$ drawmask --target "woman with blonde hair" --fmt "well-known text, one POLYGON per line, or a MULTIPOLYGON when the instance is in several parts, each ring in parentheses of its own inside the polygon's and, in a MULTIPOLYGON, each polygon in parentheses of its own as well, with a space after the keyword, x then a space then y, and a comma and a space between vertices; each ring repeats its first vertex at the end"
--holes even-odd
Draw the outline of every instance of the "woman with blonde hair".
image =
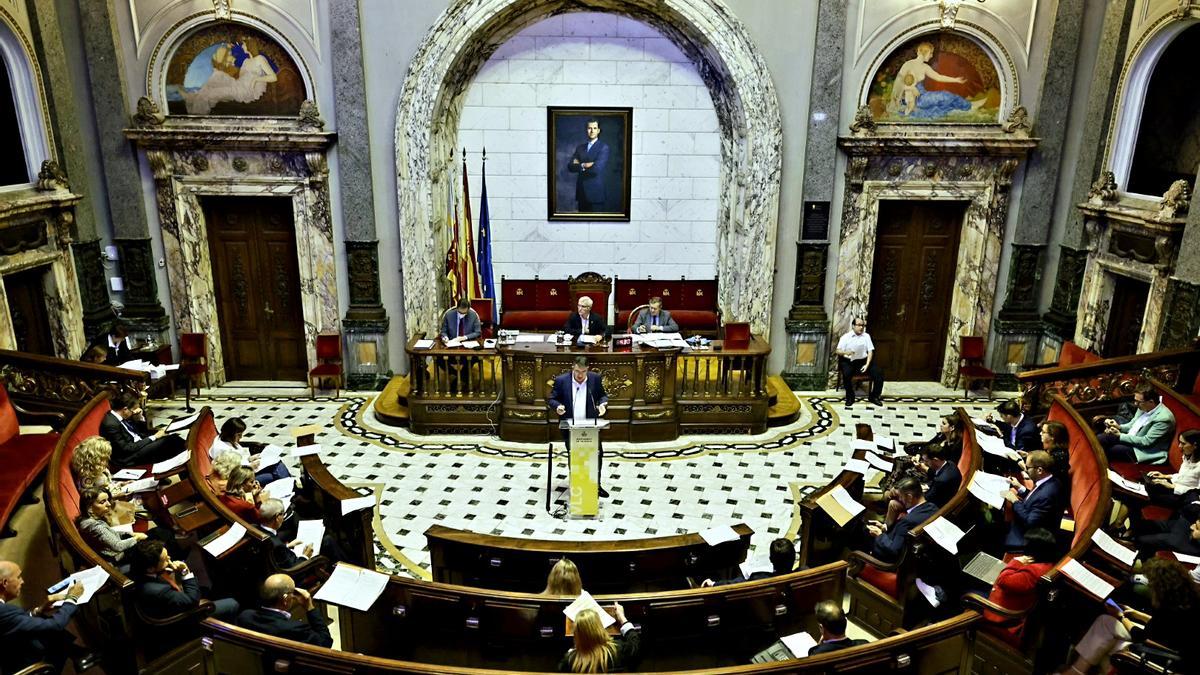
POLYGON ((210 474, 207 478, 210 485, 218 495, 224 494, 230 475, 234 469, 242 465, 242 457, 235 451, 226 451, 217 456, 212 462, 210 474))
POLYGON ((582 593, 582 584, 579 572, 575 564, 570 560, 564 557, 557 562, 549 573, 546 586, 542 595, 559 595, 577 597, 582 593))
POLYGON ((559 672, 590 673, 602 673, 622 671, 631 666, 637 657, 640 644, 640 631, 628 621, 620 604, 614 604, 613 612, 619 625, 622 639, 618 641, 613 640, 607 632, 598 613, 591 609, 582 610, 576 615, 574 629, 574 647, 566 653, 559 665, 559 672))
POLYGON ((77 446, 70 463, 78 488, 84 490, 91 488, 102 488, 108 490, 114 499, 111 508, 111 519, 118 524, 131 522, 139 505, 124 499, 125 495, 118 484, 113 481, 109 465, 112 453, 111 443, 98 435, 86 438, 77 446))

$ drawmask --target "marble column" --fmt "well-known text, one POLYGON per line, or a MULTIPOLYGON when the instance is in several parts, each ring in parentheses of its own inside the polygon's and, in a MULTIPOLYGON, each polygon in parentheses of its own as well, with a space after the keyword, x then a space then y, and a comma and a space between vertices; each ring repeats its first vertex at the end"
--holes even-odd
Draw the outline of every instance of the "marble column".
POLYGON ((361 11, 359 0, 332 0, 330 10, 331 43, 341 46, 332 53, 333 78, 338 138, 336 147, 349 282, 349 306, 342 324, 346 334, 347 386, 356 389, 374 389, 389 360, 386 352, 389 321, 381 300, 379 277, 378 248, 370 166, 370 143, 366 115, 366 95, 360 32, 361 11))
MULTIPOLYGON (((1114 97, 1122 70, 1136 0, 1110 0, 1107 5, 1088 99, 1086 116, 1080 131, 1082 137, 1080 154, 1076 166, 1070 202, 1072 206, 1086 201, 1093 182, 1101 175, 1106 135, 1115 114, 1114 97)), ((1060 340, 1068 340, 1074 337, 1079 299, 1088 252, 1084 247, 1084 223, 1082 214, 1073 207, 1068 216, 1061 249, 1051 306, 1045 317, 1046 329, 1060 340)))
POLYGON ((1006 296, 996 321, 996 344, 992 350, 991 369, 996 372, 1000 385, 1015 386, 1014 365, 1018 368, 1039 362, 1040 344, 1043 331, 1038 306, 1041 289, 1042 253, 1049 239, 1056 194, 1055 186, 1061 169, 1061 156, 1066 137, 1069 109, 1062 101, 1069 100, 1074 83, 1083 20, 1084 0, 1059 0, 1047 54, 1047 66, 1038 99, 1035 132, 1040 139, 1037 147, 1028 157, 1023 184, 1035 188, 1023 190, 1014 231, 1006 296))
MULTIPOLYGON (((1163 311, 1164 317, 1158 345, 1159 349, 1167 349, 1191 345, 1200 331, 1200 200, 1195 197, 1195 187, 1173 273, 1167 282, 1163 311)), ((1200 187, 1200 174, 1192 184, 1200 187)))
MULTIPOLYGON (((823 202, 828 206, 832 204, 836 179, 837 141, 840 119, 844 47, 846 39, 847 0, 819 0, 815 51, 809 98, 809 119, 806 139, 803 196, 804 202, 823 202)), ((803 390, 824 389, 828 369, 830 325, 824 303, 826 291, 825 280, 829 251, 827 231, 823 238, 798 242, 793 305, 785 323, 791 355, 785 360, 782 376, 793 388, 803 390)))
POLYGON ((79 2, 80 28, 86 59, 101 161, 104 171, 110 220, 113 225, 114 242, 118 249, 125 288, 123 319, 136 331, 156 333, 159 341, 165 340, 168 320, 159 298, 148 222, 139 165, 135 150, 125 137, 124 130, 130 120, 119 45, 121 41, 111 1, 79 2))

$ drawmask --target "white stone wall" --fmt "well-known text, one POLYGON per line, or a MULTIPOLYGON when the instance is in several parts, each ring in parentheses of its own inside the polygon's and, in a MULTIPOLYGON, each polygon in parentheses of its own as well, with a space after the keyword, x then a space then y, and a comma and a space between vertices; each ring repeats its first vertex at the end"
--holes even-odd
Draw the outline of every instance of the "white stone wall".
POLYGON ((459 128, 460 144, 467 147, 473 215, 478 222, 480 149, 486 148, 495 278, 564 278, 587 270, 628 278, 711 278, 716 274, 720 157, 720 136, 713 102, 694 65, 666 38, 650 26, 613 14, 573 13, 544 20, 515 35, 490 58, 468 90, 459 128), (631 223, 547 221, 546 106, 632 106, 633 111, 631 223))

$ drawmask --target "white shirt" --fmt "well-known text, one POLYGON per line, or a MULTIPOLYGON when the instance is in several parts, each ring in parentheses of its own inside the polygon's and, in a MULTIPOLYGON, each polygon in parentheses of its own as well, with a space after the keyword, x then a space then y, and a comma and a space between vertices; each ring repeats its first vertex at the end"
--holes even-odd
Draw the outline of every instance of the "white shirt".
POLYGON ((242 459, 243 465, 249 466, 250 458, 250 454, 249 450, 241 446, 235 446, 222 440, 218 437, 213 443, 209 450, 209 455, 211 459, 215 461, 219 456, 227 452, 234 452, 242 459))
POLYGON ((576 422, 587 420, 587 403, 588 399, 587 384, 587 378, 581 383, 577 381, 572 377, 572 419, 576 422))
POLYGON ((842 352, 850 351, 854 354, 849 358, 852 360, 862 360, 867 358, 868 353, 875 349, 869 334, 864 331, 861 335, 857 335, 851 330, 842 336, 839 340, 837 347, 837 351, 842 352))
POLYGON ((581 324, 581 335, 588 335, 589 320, 590 316, 590 312, 586 317, 580 312, 581 324))
POLYGON ((1181 463, 1179 471, 1170 478, 1174 486, 1174 494, 1178 495, 1182 495, 1191 490, 1200 488, 1200 460, 1196 461, 1191 461, 1184 459, 1181 463))
POLYGON ((110 414, 114 416, 121 424, 124 429, 131 435, 135 443, 143 439, 133 429, 131 425, 115 411, 110 411, 110 414))

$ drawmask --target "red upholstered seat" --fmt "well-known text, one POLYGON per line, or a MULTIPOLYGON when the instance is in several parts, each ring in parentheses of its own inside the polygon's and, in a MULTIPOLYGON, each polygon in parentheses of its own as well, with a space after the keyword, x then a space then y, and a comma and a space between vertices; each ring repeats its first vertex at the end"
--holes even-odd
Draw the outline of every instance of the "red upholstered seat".
POLYGON ((531 310, 522 310, 512 311, 506 310, 503 315, 502 324, 505 329, 514 330, 560 330, 566 322, 570 312, 569 310, 553 311, 531 310))
POLYGON ((84 439, 98 435, 100 423, 106 414, 110 414, 110 405, 105 401, 92 409, 80 422, 66 442, 66 446, 62 458, 62 462, 59 466, 59 482, 63 508, 68 519, 73 522, 79 514, 79 492, 70 466, 75 450, 84 439))
POLYGON ((680 331, 684 333, 705 330, 714 330, 719 324, 718 312, 706 310, 692 310, 684 309, 676 310, 668 308, 672 316, 680 327, 680 331))
POLYGON ((315 390, 321 377, 332 379, 335 387, 335 397, 339 395, 343 383, 342 368, 342 340, 340 332, 333 334, 321 334, 316 336, 315 352, 318 364, 309 371, 308 378, 311 394, 315 399, 315 390))
POLYGON ((1115 462, 1110 465, 1111 469, 1127 479, 1135 481, 1140 481, 1143 471, 1143 465, 1130 462, 1115 462))
POLYGON ((868 583, 883 592, 894 598, 899 599, 898 584, 898 575, 894 572, 887 572, 883 571, 871 564, 865 564, 859 575, 859 579, 868 583))
POLYGON ((21 435, 17 414, 8 397, 6 389, 0 384, 0 526, 4 525, 19 504, 22 496, 32 485, 48 464, 59 437, 58 433, 33 434, 21 435))
POLYGON ((309 375, 316 376, 333 376, 341 374, 341 367, 337 364, 321 364, 312 368, 309 375))
POLYGON ((716 337, 720 326, 720 314, 718 310, 717 294, 718 280, 652 280, 630 280, 617 278, 613 294, 616 313, 615 327, 622 331, 628 326, 631 312, 654 297, 662 298, 664 307, 678 324, 681 333, 688 334, 701 333, 716 337))
POLYGON ((196 466, 202 477, 207 477, 211 472, 211 459, 209 450, 218 436, 218 432, 212 413, 209 411, 202 415, 195 428, 189 435, 195 434, 196 438, 195 448, 202 452, 195 453, 194 459, 196 466))

